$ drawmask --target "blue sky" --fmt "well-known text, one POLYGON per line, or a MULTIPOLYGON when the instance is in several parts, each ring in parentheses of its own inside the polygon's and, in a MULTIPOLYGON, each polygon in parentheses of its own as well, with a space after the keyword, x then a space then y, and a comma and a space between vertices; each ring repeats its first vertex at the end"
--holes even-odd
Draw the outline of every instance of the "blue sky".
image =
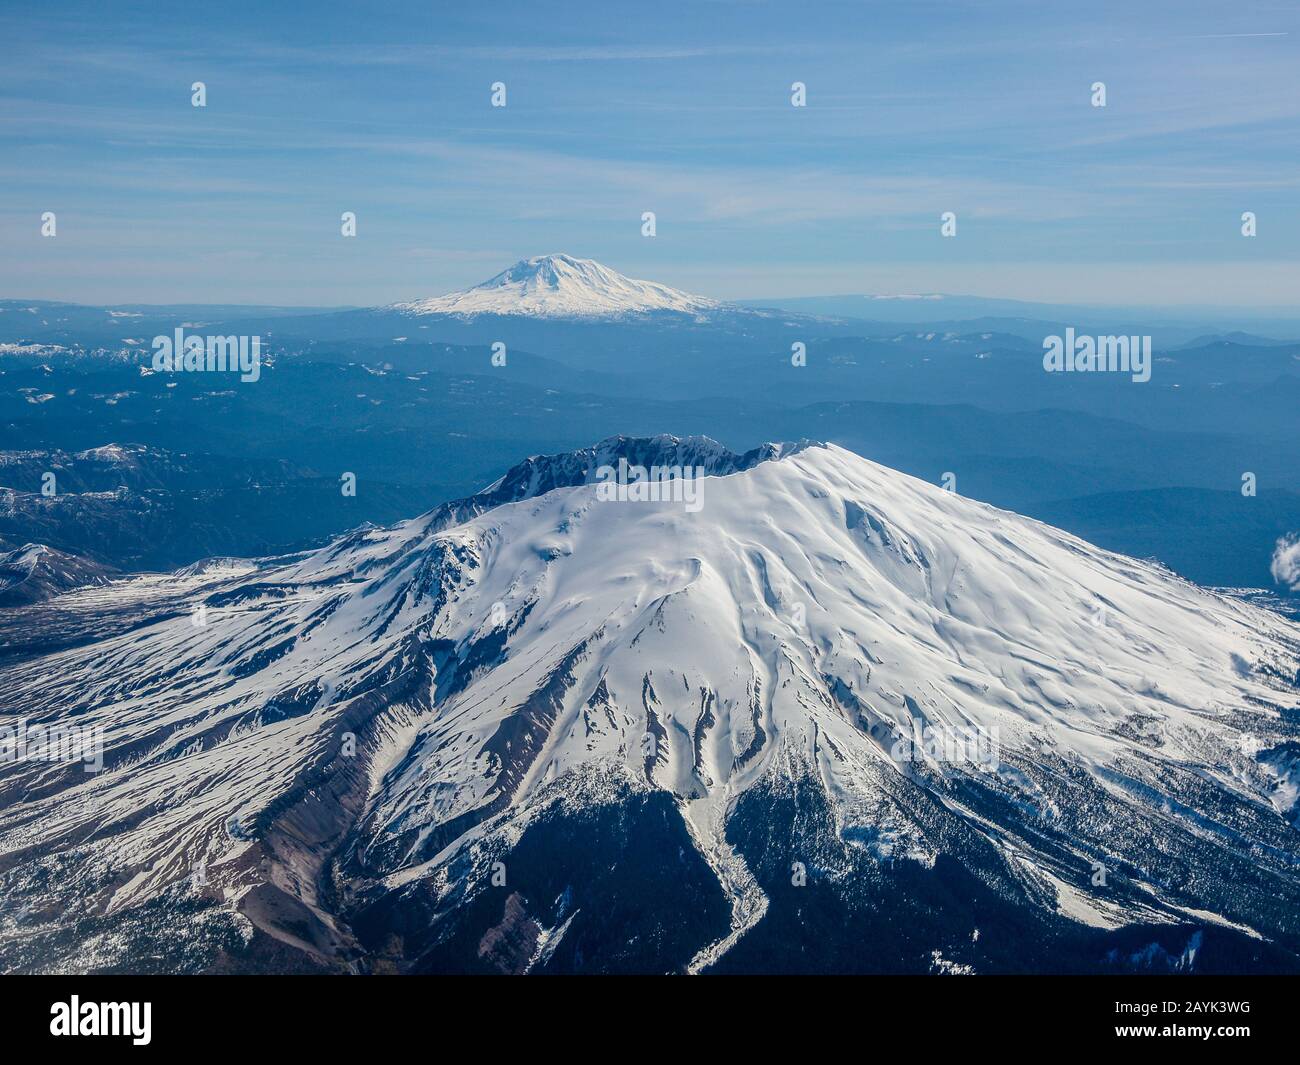
POLYGON ((596 258, 624 272, 719 297, 939 291, 1026 299, 1136 304, 1295 305, 1300 280, 1300 7, 1292 3, 769 3, 425 3, 413 4, 48 4, 0 11, 0 296, 103 302, 245 302, 318 305, 382 303, 465 287, 528 255, 559 251, 596 258), (58 237, 39 237, 41 212, 57 212, 58 237), (339 236, 339 214, 357 212, 358 237, 339 236), (508 107, 490 107, 491 82, 507 83, 508 107), (790 107, 791 82, 807 83, 808 107, 790 107), (939 236, 941 212, 958 214, 957 237, 939 236), (208 107, 190 106, 191 82, 207 83, 208 107), (1260 235, 1242 238, 1239 216, 1255 211, 1260 235), (1106 82, 1108 107, 1090 106, 1090 84, 1106 82), (641 237, 640 215, 655 210, 659 235, 641 237))

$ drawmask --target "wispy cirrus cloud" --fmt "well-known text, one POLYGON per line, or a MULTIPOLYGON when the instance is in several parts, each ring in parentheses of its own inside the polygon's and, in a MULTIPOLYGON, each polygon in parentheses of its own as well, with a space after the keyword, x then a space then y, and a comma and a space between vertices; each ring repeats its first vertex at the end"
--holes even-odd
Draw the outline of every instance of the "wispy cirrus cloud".
POLYGON ((1017 3, 873 5, 673 4, 633 10, 576 0, 564 17, 528 2, 449 10, 396 0, 387 20, 329 1, 312 12, 166 9, 144 2, 108 16, 87 2, 74 18, 37 9, 0 13, 0 148, 0 237, 14 254, 0 262, 0 285, 76 297, 96 270, 130 298, 165 298, 168 287, 234 285, 215 265, 250 251, 243 300, 272 287, 278 301, 358 303, 365 291, 389 298, 475 281, 475 248, 520 255, 564 248, 635 265, 648 277, 722 271, 727 296, 766 261, 764 290, 783 290, 771 272, 789 269, 792 283, 853 276, 887 289, 888 266, 914 289, 972 291, 996 278, 1012 297, 1064 286, 1101 294, 1167 295, 1176 277, 1184 301, 1197 303, 1227 290, 1272 299, 1300 240, 1300 217, 1292 210, 1300 168, 1293 131, 1300 117, 1296 14, 1103 2, 1083 10, 1017 3), (31 220, 47 209, 62 212, 59 241, 42 243, 31 220), (340 248, 336 220, 343 209, 358 212, 359 240, 340 248), (939 239, 938 216, 951 209, 960 218, 957 240, 939 239), (1243 210, 1258 214, 1258 239, 1244 242, 1237 231, 1243 210), (489 85, 509 83, 509 107, 490 107, 489 85), (1109 83, 1108 107, 1088 105, 1093 80, 1109 83), (657 211, 659 238, 642 240, 639 217, 657 211), (182 273, 165 265, 184 242, 194 246, 182 273), (189 106, 193 80, 209 85, 208 107, 189 106), (807 83, 808 107, 790 107, 790 85, 807 83))

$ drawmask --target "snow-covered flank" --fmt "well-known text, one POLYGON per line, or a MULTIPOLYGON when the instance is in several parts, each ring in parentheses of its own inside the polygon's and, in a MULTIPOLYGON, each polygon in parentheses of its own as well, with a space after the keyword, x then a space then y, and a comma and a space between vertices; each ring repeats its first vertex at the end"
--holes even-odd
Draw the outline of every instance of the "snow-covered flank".
POLYGON ((1002 767, 957 766, 991 775, 1026 804, 1051 806, 1034 782, 1009 764, 1015 752, 1050 751, 1098 773, 1119 795, 1160 786, 1140 768, 1153 761, 1196 765, 1217 786, 1261 801, 1273 788, 1261 770, 1242 771, 1242 737, 1276 722, 1277 676, 1295 676, 1297 629, 1276 616, 1217 598, 1154 566, 1098 550, 1072 536, 902 475, 833 446, 812 446, 732 476, 705 479, 701 514, 673 504, 600 502, 593 487, 565 489, 497 508, 438 537, 444 551, 468 563, 465 580, 433 626, 437 636, 464 650, 497 638, 506 660, 446 700, 373 806, 375 845, 396 834, 409 855, 434 856, 441 825, 471 822, 594 760, 613 759, 694 807, 726 803, 763 776, 782 745, 815 750, 829 791, 843 799, 849 824, 874 770, 905 771, 890 755, 897 740, 922 729, 943 735, 974 727, 998 738, 1002 767), (647 733, 661 737, 649 763, 639 743, 647 733), (527 745, 514 741, 522 717, 529 721, 527 745))
POLYGON ((148 450, 144 445, 130 445, 124 446, 114 443, 109 444, 75 453, 73 457, 80 460, 111 464, 138 466, 141 460, 141 456, 147 454, 148 450))
POLYGON ((0 355, 40 356, 60 353, 69 349, 61 345, 34 343, 21 343, 5 342, 0 344, 0 355))
POLYGON ((122 632, 0 668, 0 716, 38 715, 105 730, 105 772, 20 763, 0 778, 0 860, 11 873, 0 889, 59 914, 51 896, 72 892, 86 916, 130 914, 166 893, 215 900, 280 940, 320 957, 349 952, 348 896, 375 899, 432 884, 441 900, 485 881, 461 856, 491 835, 516 841, 546 803, 617 802, 622 788, 668 795, 731 904, 732 932, 700 944, 690 968, 712 965, 761 922, 769 901, 728 829, 743 799, 801 780, 825 795, 828 832, 871 862, 933 864, 993 852, 1049 913, 1096 928, 1210 913, 1269 935, 1293 919, 1300 853, 1294 826, 1294 724, 1300 628, 1278 615, 1194 587, 1161 568, 1106 552, 1053 528, 959 496, 828 445, 771 446, 737 457, 708 440, 612 440, 574 455, 531 458, 476 496, 387 529, 363 528, 326 548, 240 574, 194 572, 115 585, 115 601, 155 605, 122 632), (591 469, 618 454, 635 463, 703 466, 702 507, 602 498, 591 469), (993 759, 952 761, 911 737, 977 729, 994 738, 993 759), (1096 903, 1083 901, 1093 860, 1124 867, 1124 884, 1096 903), (1192 870, 1171 887, 1171 868, 1192 870))
POLYGON ((631 279, 595 261, 559 253, 522 260, 494 277, 466 291, 393 305, 393 309, 414 314, 452 314, 466 316, 485 314, 572 318, 596 318, 664 311, 696 314, 719 308, 719 302, 690 294, 657 283, 631 279))

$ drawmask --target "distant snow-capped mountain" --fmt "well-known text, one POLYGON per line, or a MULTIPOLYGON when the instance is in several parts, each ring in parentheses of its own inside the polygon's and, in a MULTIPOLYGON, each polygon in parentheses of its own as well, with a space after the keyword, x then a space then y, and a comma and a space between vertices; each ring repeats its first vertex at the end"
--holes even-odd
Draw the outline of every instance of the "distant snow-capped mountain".
POLYGON ((392 309, 415 315, 451 314, 464 316, 489 315, 519 315, 548 318, 604 318, 664 311, 691 314, 705 313, 721 306, 720 302, 697 296, 653 282, 631 279, 595 261, 559 253, 522 260, 490 279, 466 291, 393 305, 392 309))
POLYGON ((111 567, 39 544, 29 543, 11 550, 0 550, 0 608, 42 601, 69 589, 92 583, 105 583, 115 572, 111 567))
MULTIPOLYGON (((0 909, 0 955, 13 970, 285 968, 367 971, 1095 971, 1170 968, 1300 969, 1299 626, 1031 520, 961 497, 825 444, 771 445, 737 456, 709 439, 614 439, 570 455, 531 457, 480 493, 390 528, 365 527, 315 552, 246 566, 222 564, 115 584, 111 625, 102 589, 64 596, 53 648, 0 666, 0 717, 102 730, 104 770, 20 760, 0 773, 0 909), (699 467, 701 507, 609 497, 594 480, 623 459, 630 466, 699 467)), ((0 625, 40 625, 20 612, 0 625)))

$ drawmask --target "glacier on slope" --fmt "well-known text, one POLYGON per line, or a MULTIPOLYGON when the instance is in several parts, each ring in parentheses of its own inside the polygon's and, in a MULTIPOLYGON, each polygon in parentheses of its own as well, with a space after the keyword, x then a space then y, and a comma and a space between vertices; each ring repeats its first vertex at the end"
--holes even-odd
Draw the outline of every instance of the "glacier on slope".
POLYGON ((1114 937, 1210 927, 1231 938, 1220 957, 1286 966, 1300 947, 1300 855, 1294 785, 1300 628, 1279 616, 1195 587, 1157 566, 1102 551, 1058 530, 939 489, 829 445, 769 446, 736 456, 710 440, 614 439, 573 455, 530 458, 479 494, 388 529, 364 528, 320 550, 243 569, 213 567, 64 596, 24 619, 29 631, 57 613, 72 630, 0 667, 0 715, 104 727, 106 770, 17 762, 0 776, 0 893, 26 916, 2 932, 7 968, 91 969, 136 964, 142 953, 166 949, 169 965, 210 970, 255 953, 261 964, 360 969, 650 970, 716 968, 923 971, 931 958, 977 970, 1102 967, 1127 953, 1114 937), (600 500, 594 470, 617 461, 703 468, 703 507, 600 500), (997 738, 993 760, 947 760, 911 737, 976 733, 997 738))

